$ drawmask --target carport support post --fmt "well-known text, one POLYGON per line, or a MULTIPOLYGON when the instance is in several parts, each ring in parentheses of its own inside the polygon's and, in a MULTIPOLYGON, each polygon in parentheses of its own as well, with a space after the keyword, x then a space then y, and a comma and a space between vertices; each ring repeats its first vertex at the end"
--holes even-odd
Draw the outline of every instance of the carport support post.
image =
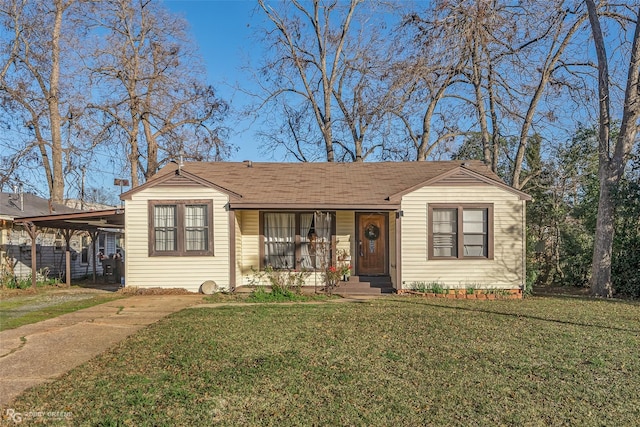
POLYGON ((93 283, 96 283, 96 263, 97 261, 96 256, 97 258, 96 249, 96 240, 98 236, 99 232, 97 231, 93 231, 89 233, 91 239, 92 245, 92 262, 93 270, 93 283))
POLYGON ((35 289, 37 281, 37 247, 36 243, 37 233, 37 229, 36 225, 30 222, 24 223, 24 225, 31 239, 31 269, 32 271, 31 276, 32 288, 35 289))
POLYGON ((66 286, 69 287, 71 286, 71 261, 70 244, 70 240, 73 234, 74 234, 73 230, 65 229, 63 232, 63 237, 64 235, 66 245, 65 246, 65 270, 66 286))

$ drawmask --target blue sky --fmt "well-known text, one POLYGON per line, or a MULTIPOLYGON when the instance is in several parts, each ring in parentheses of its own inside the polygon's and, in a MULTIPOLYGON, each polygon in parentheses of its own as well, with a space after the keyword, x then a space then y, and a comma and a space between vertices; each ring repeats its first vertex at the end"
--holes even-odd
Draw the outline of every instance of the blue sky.
MULTIPOLYGON (((246 104, 248 100, 246 96, 234 90, 233 85, 241 81, 243 85, 250 84, 250 76, 244 77, 241 67, 245 64, 247 56, 257 55, 252 40, 253 32, 260 16, 253 14, 257 2, 247 0, 165 0, 164 3, 169 10, 183 15, 190 24, 190 33, 198 45, 200 53, 204 60, 208 72, 207 81, 217 89, 222 99, 228 101, 235 110, 246 104)), ((238 148, 229 160, 240 161, 247 159, 256 160, 263 160, 255 142, 254 130, 249 129, 250 122, 233 123, 228 141, 238 148)))

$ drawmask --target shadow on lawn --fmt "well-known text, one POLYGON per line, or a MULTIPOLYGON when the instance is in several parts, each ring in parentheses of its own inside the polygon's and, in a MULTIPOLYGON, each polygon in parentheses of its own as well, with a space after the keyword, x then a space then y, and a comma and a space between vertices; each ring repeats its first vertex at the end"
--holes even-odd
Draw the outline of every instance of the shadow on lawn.
MULTIPOLYGON (((549 318, 523 313, 513 313, 483 308, 443 305, 432 303, 427 300, 422 301, 418 300, 414 301, 397 299, 396 301, 400 303, 412 304, 428 306, 453 310, 491 314, 516 318, 522 318, 560 324, 587 327, 591 327, 616 331, 640 333, 640 329, 636 329, 613 326, 593 324, 569 320, 564 320, 549 318)), ((599 301, 610 303, 622 303, 637 306, 638 304, 626 301, 609 301, 601 299, 596 300, 592 299, 584 298, 584 300, 599 301)), ((553 296, 555 297, 543 297, 546 299, 570 299, 565 297, 553 296)), ((517 304, 516 300, 509 302, 517 304)), ((486 304, 486 302, 479 302, 482 304, 486 304)), ((569 298, 575 301, 575 298, 569 298)))

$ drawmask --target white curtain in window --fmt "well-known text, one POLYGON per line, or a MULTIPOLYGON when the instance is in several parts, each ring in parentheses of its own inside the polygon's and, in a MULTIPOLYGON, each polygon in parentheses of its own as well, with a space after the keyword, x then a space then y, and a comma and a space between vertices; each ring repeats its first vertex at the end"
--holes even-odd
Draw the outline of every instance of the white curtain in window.
POLYGON ((155 249, 158 251, 172 251, 177 249, 176 242, 176 222, 175 213, 176 207, 172 205, 161 205, 159 206, 155 206, 154 213, 155 241, 155 249))
POLYGON ((208 246, 207 213, 207 205, 189 205, 185 207, 185 233, 186 251, 202 251, 207 250, 208 246))
POLYGON ((331 214, 327 212, 316 212, 314 215, 314 221, 317 238, 316 243, 316 268, 326 267, 331 265, 330 259, 331 251, 331 214))
POLYGON ((309 239, 309 233, 312 225, 313 219, 313 213, 301 213, 300 216, 300 231, 301 253, 300 267, 303 269, 313 269, 314 267, 311 257, 309 249, 311 243, 309 239))
POLYGON ((175 206, 171 205, 161 205, 159 206, 155 206, 155 227, 162 228, 175 226, 175 206))
POLYGON ((265 256, 266 263, 271 265, 275 268, 295 268, 295 215, 287 213, 264 213, 264 220, 265 256))

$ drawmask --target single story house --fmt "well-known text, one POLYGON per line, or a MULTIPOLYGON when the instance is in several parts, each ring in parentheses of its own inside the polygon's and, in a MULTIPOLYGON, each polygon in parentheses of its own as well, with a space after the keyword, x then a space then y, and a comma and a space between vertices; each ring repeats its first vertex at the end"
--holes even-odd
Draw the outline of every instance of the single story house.
MULTIPOLYGON (((222 289, 233 289, 252 284, 257 272, 266 267, 315 271, 338 262, 350 262, 353 282, 385 282, 396 291, 410 289, 419 283, 436 284, 446 288, 477 288, 522 289, 525 279, 525 208, 528 195, 507 185, 480 161, 442 161, 438 162, 324 163, 195 162, 182 165, 170 164, 145 183, 123 194, 125 206, 126 285, 143 287, 181 287, 196 292, 204 281, 212 280, 222 289)), ((318 272, 309 275, 305 284, 312 286, 323 279, 318 272)))
MULTIPOLYGON (((17 224, 16 220, 23 218, 76 213, 85 211, 62 204, 52 203, 48 200, 29 193, 17 192, 0 192, 0 279, 4 281, 12 278, 25 279, 31 275, 32 255, 31 235, 21 224, 17 224)), ((70 236, 69 245, 71 256, 70 268, 72 279, 86 277, 92 274, 94 265, 98 274, 102 274, 102 265, 97 259, 97 253, 101 252, 107 256, 116 253, 123 239, 122 233, 104 230, 98 234, 96 254, 92 254, 90 235, 86 232, 77 232, 70 236)), ((41 277, 62 278, 65 273, 65 263, 66 241, 63 230, 52 228, 45 228, 38 233, 35 244, 36 269, 41 277)))

